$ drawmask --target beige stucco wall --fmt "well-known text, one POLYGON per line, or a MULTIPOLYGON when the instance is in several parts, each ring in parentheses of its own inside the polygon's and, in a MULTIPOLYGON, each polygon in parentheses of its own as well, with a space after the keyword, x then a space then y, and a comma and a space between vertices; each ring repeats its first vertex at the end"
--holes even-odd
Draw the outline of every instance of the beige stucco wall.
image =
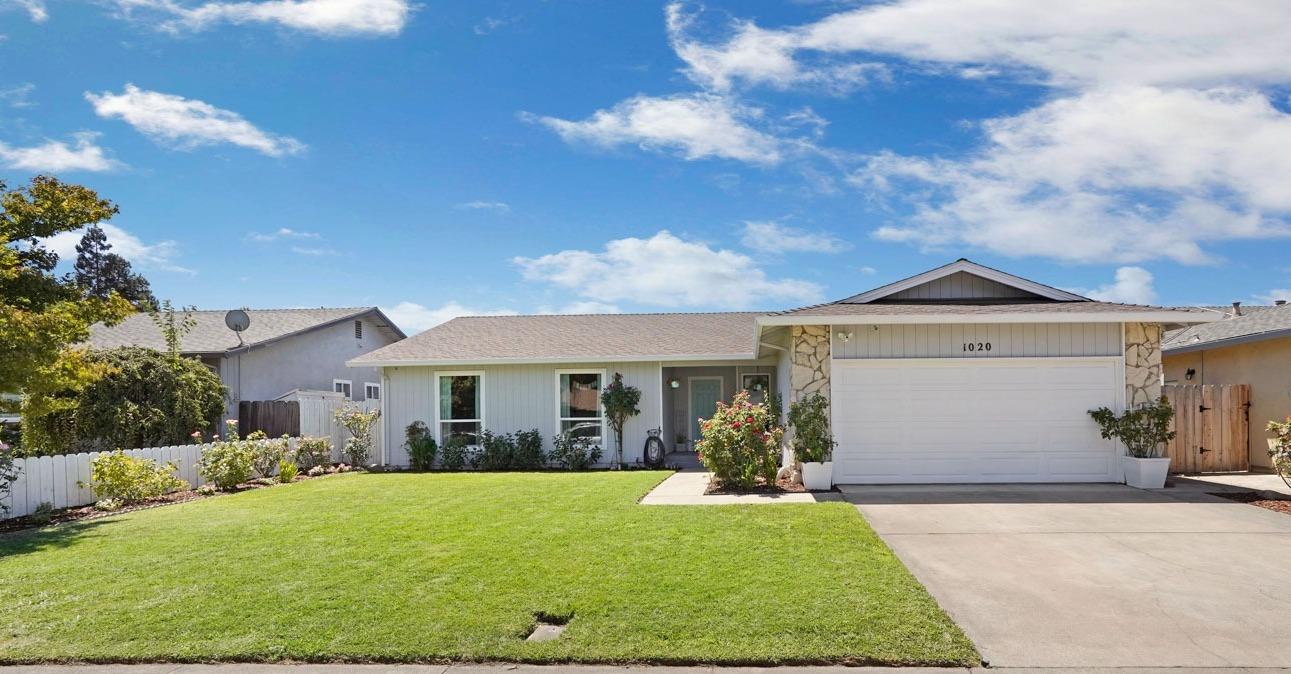
POLYGON ((1270 436, 1265 429, 1269 420, 1282 420, 1291 414, 1291 336, 1226 347, 1164 356, 1165 379, 1168 383, 1191 384, 1248 384, 1251 388, 1251 406, 1249 415, 1250 459, 1252 466, 1270 468, 1266 439, 1270 436), (1195 368, 1196 374, 1190 382, 1184 378, 1187 368, 1195 368))

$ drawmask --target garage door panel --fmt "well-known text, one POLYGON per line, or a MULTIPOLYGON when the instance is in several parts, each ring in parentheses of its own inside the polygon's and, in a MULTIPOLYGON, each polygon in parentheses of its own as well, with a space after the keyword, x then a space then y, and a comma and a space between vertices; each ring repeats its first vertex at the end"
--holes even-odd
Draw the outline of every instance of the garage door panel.
POLYGON ((1119 456, 1115 444, 1102 438, 1086 411, 1104 405, 1115 406, 1121 388, 1119 363, 1113 358, 1082 359, 974 359, 971 363, 921 360, 835 361, 833 399, 834 428, 839 444, 835 452, 835 480, 841 483, 881 483, 1115 481, 1119 476, 1119 456))

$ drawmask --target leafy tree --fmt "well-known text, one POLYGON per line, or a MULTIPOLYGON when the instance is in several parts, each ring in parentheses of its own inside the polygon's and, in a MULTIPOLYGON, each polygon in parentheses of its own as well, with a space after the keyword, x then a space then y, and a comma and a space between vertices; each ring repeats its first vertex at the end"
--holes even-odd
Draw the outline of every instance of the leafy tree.
MULTIPOLYGON (((24 393, 61 391, 82 386, 103 373, 103 369, 90 362, 84 349, 68 348, 89 338, 89 326, 96 322, 115 323, 133 310, 129 303, 117 296, 89 297, 73 280, 53 274, 59 257, 41 243, 48 237, 110 219, 119 209, 86 187, 64 183, 52 177, 36 176, 27 187, 11 190, 0 181, 0 393, 24 393)), ((46 403, 60 403, 58 398, 45 397, 46 403)), ((53 409, 36 409, 44 415, 53 409)))
POLYGON ((137 309, 143 311, 155 309, 158 305, 156 297, 152 293, 149 282, 142 275, 134 273, 130 263, 121 256, 111 252, 111 246, 103 229, 97 225, 91 225, 86 231, 76 247, 77 257, 75 264, 75 282, 90 296, 106 301, 114 292, 130 303, 137 309))
POLYGON ((217 376, 197 360, 185 358, 174 360, 160 351, 141 347, 123 347, 115 349, 91 352, 87 361, 105 371, 100 378, 78 389, 29 394, 24 417, 24 446, 33 454, 53 454, 186 444, 194 431, 208 428, 224 409, 225 388, 217 376), (30 413, 34 409, 51 410, 41 415, 30 413), (46 403, 45 397, 56 398, 59 404, 46 403))
POLYGON ((182 338, 196 326, 196 320, 191 313, 196 307, 183 307, 183 319, 176 321, 176 311, 169 299, 162 302, 160 311, 150 311, 150 318, 162 333, 168 356, 173 362, 178 362, 182 351, 182 338))
POLYGON ((617 442, 617 457, 619 466, 623 464, 623 431, 626 420, 630 417, 638 415, 640 411, 637 406, 641 397, 641 392, 638 388, 626 385, 623 381, 622 373, 615 373, 611 383, 604 388, 601 396, 601 400, 606 416, 615 435, 617 442))

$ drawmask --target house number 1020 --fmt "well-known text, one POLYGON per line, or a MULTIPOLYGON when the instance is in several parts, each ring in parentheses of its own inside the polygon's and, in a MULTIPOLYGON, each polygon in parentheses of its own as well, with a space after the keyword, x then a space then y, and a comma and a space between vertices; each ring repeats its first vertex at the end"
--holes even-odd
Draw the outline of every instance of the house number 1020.
POLYGON ((962 345, 964 352, 991 351, 993 345, 989 342, 967 342, 962 345))

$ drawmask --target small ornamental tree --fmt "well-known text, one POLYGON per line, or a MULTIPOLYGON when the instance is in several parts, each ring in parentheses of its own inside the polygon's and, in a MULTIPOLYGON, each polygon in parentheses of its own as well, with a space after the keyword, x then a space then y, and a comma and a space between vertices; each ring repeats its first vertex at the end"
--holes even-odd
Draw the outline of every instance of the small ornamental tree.
POLYGON ((1157 402, 1143 404, 1118 415, 1105 406, 1088 412, 1099 426, 1104 439, 1117 439, 1125 445, 1129 456, 1137 458, 1158 458, 1163 455, 1165 444, 1175 437, 1175 432, 1169 429, 1174 412, 1166 397, 1161 397, 1157 402))
POLYGON ((346 441, 343 452, 350 457, 351 465, 364 466, 368 465, 372 449, 374 443, 371 432, 373 427, 380 418, 380 410, 365 411, 359 407, 348 404, 334 413, 335 420, 349 431, 352 437, 346 441))
POLYGON ((1267 426, 1267 430, 1275 435, 1270 445, 1269 452, 1274 469, 1288 486, 1291 487, 1291 415, 1284 422, 1270 421, 1267 426))
POLYGON ((774 484, 778 467, 777 462, 783 432, 766 404, 751 404, 747 390, 737 393, 730 405, 718 401, 717 409, 711 418, 700 420, 702 435, 696 446, 699 458, 722 485, 748 491, 756 487, 759 478, 767 485, 774 484))
POLYGON ((624 384, 621 373, 615 373, 611 382, 602 390, 601 401, 607 419, 615 435, 617 446, 617 462, 620 467, 623 463, 623 442, 624 424, 628 418, 638 415, 640 411, 637 406, 640 401, 641 393, 638 388, 624 384))

